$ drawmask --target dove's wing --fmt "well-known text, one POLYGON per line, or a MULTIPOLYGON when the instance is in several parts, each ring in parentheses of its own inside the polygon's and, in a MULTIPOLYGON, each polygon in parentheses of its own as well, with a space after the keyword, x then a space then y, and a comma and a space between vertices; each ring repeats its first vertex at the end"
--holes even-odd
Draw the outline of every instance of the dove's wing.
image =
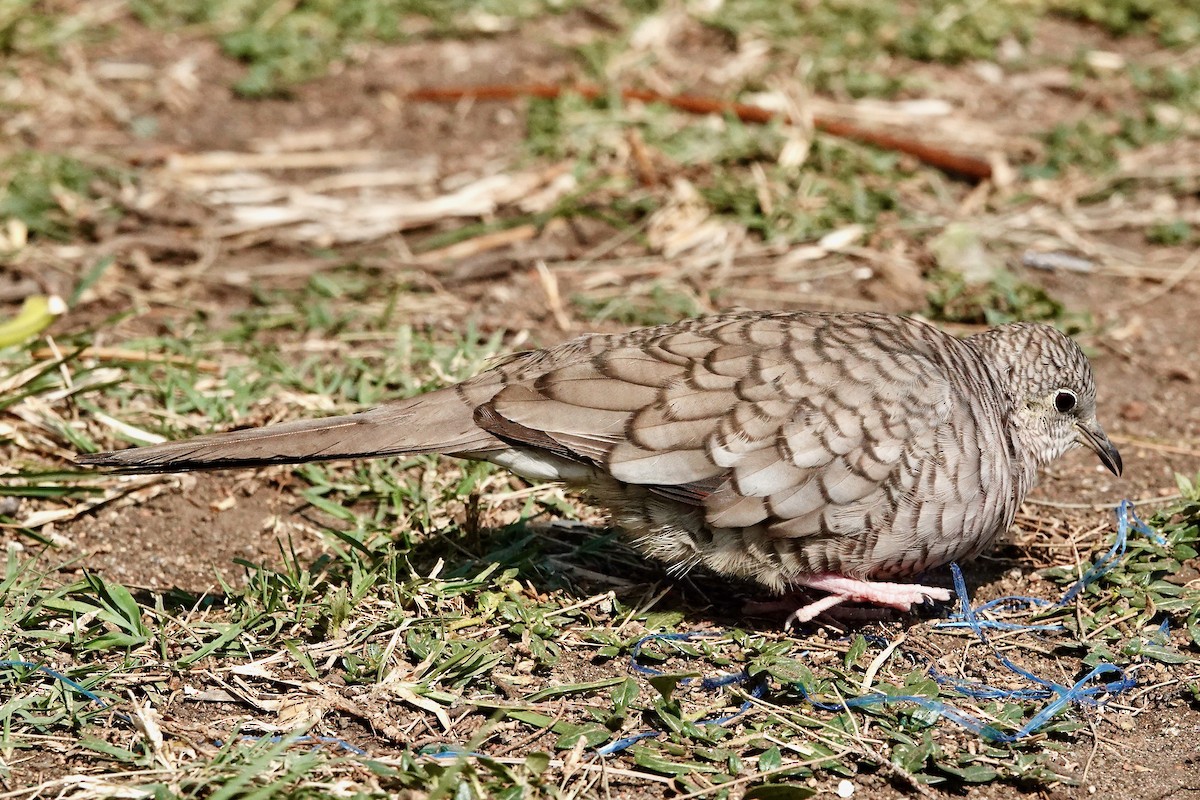
POLYGON ((956 402, 951 384, 925 336, 945 336, 916 321, 875 325, 870 315, 837 316, 788 314, 699 319, 690 325, 640 331, 560 355, 552 350, 527 376, 518 374, 475 414, 482 427, 505 441, 589 463, 621 482, 655 487, 669 497, 703 506, 710 525, 734 528, 765 524, 779 537, 826 533, 864 522, 866 511, 906 492, 921 471, 917 462, 934 454, 956 402))

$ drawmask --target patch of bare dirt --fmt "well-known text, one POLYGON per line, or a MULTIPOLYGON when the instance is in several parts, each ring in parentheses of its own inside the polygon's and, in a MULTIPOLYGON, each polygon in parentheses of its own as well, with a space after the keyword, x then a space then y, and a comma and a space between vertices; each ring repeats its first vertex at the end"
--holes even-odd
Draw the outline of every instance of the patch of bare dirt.
POLYGON ((176 588, 195 593, 222 592, 216 575, 235 588, 245 583, 245 569, 234 561, 279 565, 282 557, 294 551, 307 565, 323 547, 319 538, 294 510, 304 505, 279 485, 244 472, 232 474, 190 474, 166 479, 161 493, 145 501, 104 510, 81 519, 69 529, 71 547, 79 553, 78 567, 85 566, 125 585, 157 590, 176 588))

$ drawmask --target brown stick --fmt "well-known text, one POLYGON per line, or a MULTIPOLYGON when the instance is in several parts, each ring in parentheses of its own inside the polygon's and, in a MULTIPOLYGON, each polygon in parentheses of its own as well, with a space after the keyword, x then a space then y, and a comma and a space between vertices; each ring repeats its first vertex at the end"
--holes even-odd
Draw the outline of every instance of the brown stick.
MULTIPOLYGON (((957 176, 982 181, 992 177, 992 166, 986 159, 960 154, 906 137, 866 129, 845 121, 815 115, 813 122, 816 129, 832 135, 911 155, 925 163, 957 176)), ((563 86, 551 84, 487 84, 475 86, 416 89, 408 94, 406 98, 417 101, 452 102, 468 98, 483 100, 510 100, 525 97, 556 99, 567 93, 575 93, 587 99, 597 99, 608 93, 600 87, 592 85, 563 86)), ((645 89, 621 89, 618 94, 622 99, 646 102, 659 102, 692 114, 731 114, 743 122, 765 124, 781 116, 777 112, 750 104, 723 101, 709 97, 693 95, 665 95, 645 89)))
MULTIPOLYGON (((196 361, 186 356, 171 354, 162 354, 99 346, 93 346, 84 348, 73 354, 80 358, 102 361, 121 361, 133 363, 144 363, 165 364, 196 369, 198 371, 209 373, 220 373, 221 365, 213 361, 203 360, 196 361)), ((47 348, 33 350, 31 356, 36 360, 51 360, 60 358, 61 354, 47 348)))

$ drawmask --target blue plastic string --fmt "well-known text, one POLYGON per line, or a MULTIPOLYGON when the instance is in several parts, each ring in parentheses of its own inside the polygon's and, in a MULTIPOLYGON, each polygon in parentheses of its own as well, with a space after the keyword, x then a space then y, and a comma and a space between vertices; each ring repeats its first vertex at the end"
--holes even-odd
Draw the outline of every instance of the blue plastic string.
POLYGON ((419 754, 424 756, 439 759, 454 759, 466 757, 483 758, 488 758, 488 755, 477 751, 470 751, 451 745, 441 744, 436 746, 442 749, 426 751, 423 749, 419 754))
POLYGON ((602 756, 607 756, 617 754, 642 741, 649 739, 656 738, 662 735, 660 731, 647 731, 614 741, 597 749, 596 752, 602 756))
MULTIPOLYGON (((1110 664, 1100 664, 1072 686, 1066 687, 1036 678, 1023 670, 1018 673, 1031 678, 1048 688, 1041 690, 1020 690, 1012 692, 984 685, 972 686, 970 682, 956 681, 956 689, 983 689, 993 694, 985 699, 1028 699, 1031 692, 1041 692, 1042 699, 1056 694, 1056 698, 1013 733, 1006 733, 968 713, 939 700, 917 695, 889 695, 878 693, 847 699, 842 703, 828 703, 817 700, 800 684, 793 685, 809 703, 820 709, 837 712, 849 708, 863 708, 900 703, 911 703, 936 714, 990 741, 1002 743, 1012 743, 1036 733, 1054 717, 1070 704, 1084 701, 1094 703, 1094 695, 1105 692, 1115 694, 1125 691, 1137 684, 1119 668, 1110 664), (1114 671, 1122 676, 1119 680, 1092 686, 1087 685, 1097 677, 1114 671)), ((1005 666, 1016 668, 1005 660, 1005 666)))
MULTIPOLYGON (((631 650, 630 661, 630 669, 637 673, 653 677, 668 674, 641 664, 639 659, 646 644, 655 641, 689 641, 697 639, 717 637, 725 634, 710 632, 682 632, 678 633, 658 633, 646 635, 637 641, 631 650)), ((750 676, 743 671, 702 678, 700 682, 701 689, 710 690, 734 684, 746 683, 750 676)), ((688 677, 680 680, 680 686, 695 682, 695 678, 688 677)))
POLYGON ((1139 531, 1152 537, 1157 536, 1133 511, 1133 504, 1123 499, 1117 506, 1117 534, 1108 552, 1099 558, 1067 592, 1058 603, 1063 606, 1072 601, 1091 585, 1110 573, 1126 552, 1129 542, 1129 516, 1134 518, 1139 531))
MULTIPOLYGON (((1057 603, 1028 596, 1007 596, 988 601, 973 609, 964 606, 948 620, 933 624, 935 628, 970 628, 983 640, 983 629, 995 630, 1043 632, 1066 630, 1062 624, 1042 624, 1016 623, 980 618, 979 615, 996 609, 1061 607, 1071 602, 1090 586, 1113 569, 1127 550, 1129 533, 1132 528, 1160 546, 1167 545, 1167 539, 1139 518, 1131 501, 1124 499, 1116 507, 1117 531, 1114 541, 1108 552, 1086 571, 1084 575, 1069 588, 1057 603)), ((951 568, 959 598, 965 597, 965 589, 957 565, 952 564, 951 568)))
POLYGON ((0 668, 27 668, 40 672, 65 685, 84 697, 90 702, 98 704, 102 707, 108 708, 108 704, 99 696, 65 675, 42 664, 20 660, 0 660, 0 668))
POLYGON ((979 639, 984 642, 988 642, 983 623, 979 618, 975 610, 970 604, 964 577, 957 563, 950 564, 954 588, 959 602, 960 610, 957 616, 963 625, 970 627, 979 639))
MULTIPOLYGON (((1103 692, 1118 694, 1135 686, 1137 682, 1116 665, 1102 662, 1070 688, 1042 678, 1015 664, 1000 652, 993 652, 1002 665, 1017 675, 1038 685, 1040 689, 1005 690, 985 684, 951 678, 931 670, 931 677, 941 685, 949 685, 961 693, 976 699, 1005 699, 1022 700, 1055 698, 1013 734, 1005 734, 990 726, 979 727, 962 719, 974 719, 963 713, 947 717, 993 741, 1011 743, 1037 731, 1070 704, 1084 702, 1094 703, 1096 694, 1103 692), (1114 673, 1120 676, 1117 680, 1093 686, 1088 686, 1097 676, 1114 673)), ((956 563, 951 563, 951 570, 960 608, 958 615, 960 626, 970 627, 982 643, 990 645, 985 629, 987 620, 979 620, 977 610, 971 606, 962 572, 956 563)), ((1131 506, 1127 501, 1123 501, 1118 507, 1118 540, 1109 556, 1116 552, 1119 544, 1123 554, 1129 526, 1128 522, 1131 506)), ((1086 574, 1075 586, 1087 579, 1086 574)), ((1098 578, 1113 567, 1109 566, 1098 578)))
POLYGON ((970 627, 974 630, 986 629, 1008 631, 1043 632, 1062 631, 1066 629, 1061 623, 1039 624, 1010 622, 979 617, 978 615, 999 609, 1005 611, 1021 608, 1041 608, 1053 606, 1054 602, 1034 597, 1010 595, 988 601, 974 608, 972 612, 974 618, 973 622, 969 622, 959 613, 952 615, 951 619, 934 623, 933 627, 941 629, 970 627))
MULTIPOLYGON (((641 664, 639 659, 646 644, 655 641, 685 641, 722 635, 710 632, 652 633, 639 639, 632 648, 629 663, 631 671, 652 677, 667 674, 659 670, 641 664)), ((766 683, 760 679, 750 690, 750 697, 733 713, 699 721, 698 725, 725 725, 743 715, 752 707, 754 700, 759 699, 766 693, 766 683)), ((698 681, 701 690, 710 691, 732 685, 740 685, 750 680, 751 676, 745 670, 735 673, 728 673, 703 678, 698 681)), ((645 731, 609 743, 597 749, 598 755, 607 756, 622 752, 638 742, 661 736, 660 731, 645 731)), ((684 685, 696 682, 696 678, 682 678, 679 683, 684 685)))
MULTIPOLYGON (((697 722, 698 725, 725 725, 745 714, 753 705, 755 701, 765 695, 766 687, 765 681, 759 681, 749 690, 750 698, 743 702, 737 711, 729 714, 703 720, 697 722)), ((597 749, 598 754, 604 756, 612 755, 620 752, 641 741, 662 736, 660 731, 647 731, 612 742, 597 749)))
POLYGON ((1033 701, 1047 699, 1053 693, 1044 688, 1014 689, 1005 689, 978 682, 970 681, 946 675, 931 667, 928 673, 931 678, 940 685, 949 687, 965 696, 980 700, 992 700, 997 699, 1010 700, 1033 701))

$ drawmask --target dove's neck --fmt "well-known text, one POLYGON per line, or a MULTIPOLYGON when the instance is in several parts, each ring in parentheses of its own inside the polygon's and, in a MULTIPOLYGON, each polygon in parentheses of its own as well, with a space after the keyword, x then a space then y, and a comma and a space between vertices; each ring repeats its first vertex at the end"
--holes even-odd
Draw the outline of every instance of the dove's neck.
POLYGON ((1024 389, 1031 381, 1029 358, 1030 339, 1036 335, 1035 326, 1023 322, 997 327, 971 337, 967 341, 976 349, 996 391, 1002 408, 997 409, 1001 433, 1008 447, 1015 478, 1026 488, 1031 488, 1036 479, 1037 469, 1051 462, 1061 454, 1055 443, 1044 435, 1036 419, 1030 416, 1026 407, 1024 389))

